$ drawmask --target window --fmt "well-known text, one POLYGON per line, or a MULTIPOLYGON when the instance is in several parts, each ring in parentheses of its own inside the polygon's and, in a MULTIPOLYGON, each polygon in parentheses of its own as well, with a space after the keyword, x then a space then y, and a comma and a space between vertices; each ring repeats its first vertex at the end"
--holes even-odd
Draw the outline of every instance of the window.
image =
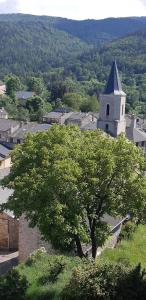
POLYGON ((10 138, 10 143, 13 143, 13 138, 10 138))
POLYGON ((20 139, 17 139, 17 144, 20 144, 21 143, 20 139))
POLYGON ((107 123, 105 126, 105 131, 108 132, 109 130, 109 125, 107 123))
POLYGON ((136 142, 136 146, 140 145, 138 144, 140 143, 136 142))
POLYGON ((142 147, 144 147, 144 141, 142 141, 141 144, 142 147))
POLYGON ((106 112, 106 116, 109 116, 110 112, 110 106, 111 105, 107 104, 106 112))
POLYGON ((122 117, 124 113, 124 105, 122 105, 122 117))

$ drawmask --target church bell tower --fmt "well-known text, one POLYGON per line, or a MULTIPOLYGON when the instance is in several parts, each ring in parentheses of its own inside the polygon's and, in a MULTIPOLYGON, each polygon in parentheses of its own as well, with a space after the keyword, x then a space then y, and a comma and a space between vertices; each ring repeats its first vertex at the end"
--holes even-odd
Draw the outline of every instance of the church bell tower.
POLYGON ((109 77, 104 93, 100 95, 100 102, 99 119, 97 125, 98 128, 110 134, 111 136, 116 137, 121 133, 125 133, 126 128, 125 113, 126 94, 122 91, 122 87, 116 62, 115 60, 112 65, 111 71, 109 77))

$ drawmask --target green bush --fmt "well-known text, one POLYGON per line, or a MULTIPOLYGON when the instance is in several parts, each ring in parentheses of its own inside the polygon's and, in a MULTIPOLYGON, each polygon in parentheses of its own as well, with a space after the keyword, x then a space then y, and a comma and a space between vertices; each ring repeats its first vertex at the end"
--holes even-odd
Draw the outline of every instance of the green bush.
POLYGON ((21 276, 17 270, 16 269, 12 269, 5 275, 0 277, 0 300, 23 300, 27 298, 25 298, 27 287, 28 289, 28 284, 27 280, 25 276, 21 276))
POLYGON ((72 277, 68 285, 64 289, 62 293, 62 300, 116 300, 142 300, 146 299, 146 285, 145 272, 141 271, 141 267, 140 265, 133 269, 124 265, 116 264, 98 264, 98 265, 93 262, 87 262, 73 271, 72 277))
POLYGON ((32 253, 28 258, 25 264, 30 267, 34 264, 36 263, 40 260, 41 260, 44 255, 45 253, 46 255, 46 251, 44 247, 40 247, 42 248, 36 250, 33 252, 32 253))
POLYGON ((60 257, 58 257, 51 263, 50 264, 47 274, 46 274, 39 278, 38 283, 40 285, 47 285, 49 283, 54 283, 58 280, 58 276, 62 273, 65 267, 66 263, 62 260, 64 258, 60 257))
POLYGON ((131 239, 134 232, 136 231, 137 227, 137 226, 134 222, 130 221, 128 222, 127 223, 123 225, 121 232, 119 236, 119 240, 124 239, 129 240, 127 239, 131 239))

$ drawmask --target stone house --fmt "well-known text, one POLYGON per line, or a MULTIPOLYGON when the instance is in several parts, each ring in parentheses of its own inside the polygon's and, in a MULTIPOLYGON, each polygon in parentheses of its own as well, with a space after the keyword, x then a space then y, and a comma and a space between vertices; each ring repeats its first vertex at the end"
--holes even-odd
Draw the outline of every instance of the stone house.
POLYGON ((6 85, 4 84, 0 84, 0 95, 4 95, 6 92, 6 85))
POLYGON ((16 131, 14 133, 10 135, 9 139, 9 143, 11 146, 12 147, 17 144, 19 144, 23 142, 25 138, 26 134, 31 133, 39 132, 48 130, 49 129, 51 125, 47 124, 38 124, 34 122, 35 123, 31 122, 27 122, 27 123, 22 124, 22 126, 16 131))
POLYGON ((11 157, 10 153, 11 155, 11 150, 7 148, 0 144, 0 170, 7 168, 10 168, 11 164, 11 157))
POLYGON ((9 140, 12 134, 17 131, 20 127, 21 125, 19 121, 17 121, 9 119, 0 119, 0 143, 9 144, 9 140))
POLYGON ((19 225, 19 221, 12 216, 8 213, 0 213, 0 250, 2 250, 13 251, 18 250, 19 225))
POLYGON ((74 112, 73 112, 66 120, 65 123, 67 125, 72 124, 77 125, 81 128, 93 121, 93 115, 92 117, 91 113, 74 112))
MULTIPOLYGON (((19 221, 14 217, 13 213, 9 211, 4 211, 6 212, 0 213, 0 251, 2 250, 11 251, 18 250, 19 236, 19 221)), ((6 188, 4 190, 0 185, 0 204, 2 204, 6 202, 8 198, 12 193, 12 191, 6 188)), ((4 178, 5 176, 9 174, 10 168, 6 168, 8 169, 0 170, 0 180, 4 178)))
POLYGON ((59 125, 64 124, 67 119, 72 115, 72 112, 65 112, 53 111, 49 113, 44 116, 43 117, 43 122, 45 123, 52 124, 54 123, 59 125))
POLYGON ((4 107, 0 108, 0 119, 8 119, 8 114, 4 108, 2 108, 4 107))

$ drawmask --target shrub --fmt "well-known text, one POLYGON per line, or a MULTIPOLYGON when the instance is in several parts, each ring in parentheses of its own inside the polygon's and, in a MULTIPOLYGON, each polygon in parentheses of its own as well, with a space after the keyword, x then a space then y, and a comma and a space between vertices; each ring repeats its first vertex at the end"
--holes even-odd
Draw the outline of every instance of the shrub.
POLYGON ((23 300, 25 299, 26 291, 28 287, 28 283, 26 278, 25 276, 21 276, 17 270, 16 269, 12 269, 5 275, 0 277, 0 299, 3 300, 23 300))
POLYGON ((119 240, 124 239, 129 240, 127 239, 131 239, 133 234, 137 228, 137 226, 134 222, 131 221, 127 222, 127 223, 123 225, 121 232, 119 236, 119 240))
POLYGON ((62 300, 116 300, 142 300, 146 299, 146 287, 145 272, 141 271, 141 267, 140 265, 133 269, 124 265, 116 264, 99 264, 97 265, 93 262, 88 262, 77 268, 73 272, 72 277, 68 285, 64 289, 62 293, 62 300))
POLYGON ((50 283, 54 283, 58 280, 58 276, 62 273, 65 267, 65 265, 66 265, 64 261, 62 261, 62 257, 59 257, 54 260, 54 261, 50 263, 50 266, 48 270, 48 274, 43 275, 40 279, 39 277, 38 284, 41 285, 45 285, 49 283, 50 281, 50 283))
POLYGON ((46 251, 44 247, 40 247, 42 248, 38 249, 31 253, 27 260, 25 264, 28 266, 31 266, 42 258, 45 253, 46 255, 46 251))

